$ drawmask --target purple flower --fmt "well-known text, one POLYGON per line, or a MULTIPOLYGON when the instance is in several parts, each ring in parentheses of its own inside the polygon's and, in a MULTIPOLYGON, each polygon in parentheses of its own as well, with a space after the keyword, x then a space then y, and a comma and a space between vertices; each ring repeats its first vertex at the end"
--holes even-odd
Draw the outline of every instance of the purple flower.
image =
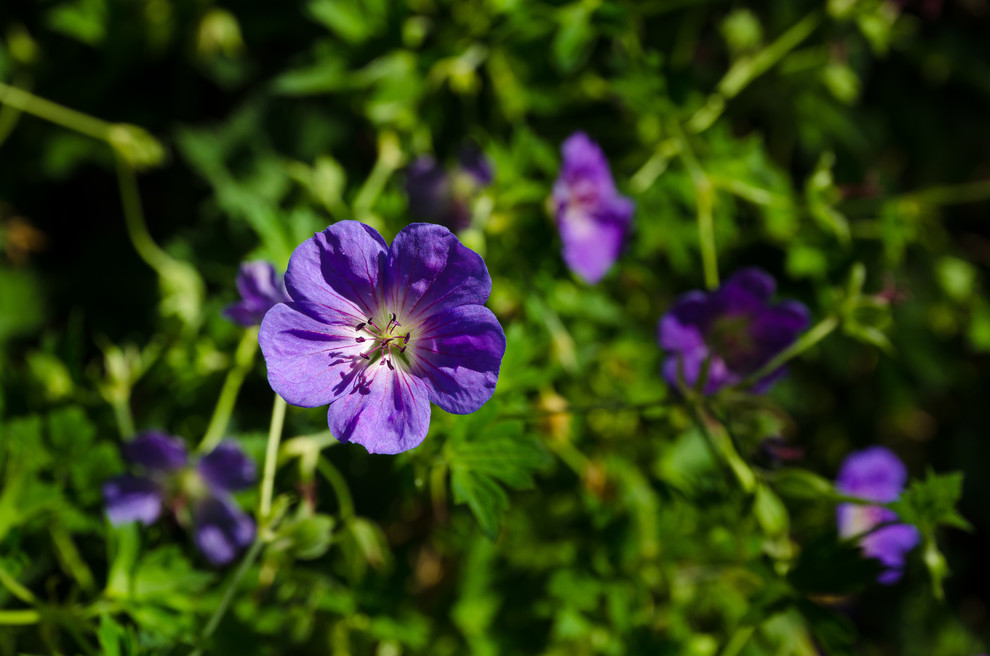
POLYGON ((429 224, 411 224, 398 233, 390 248, 375 230, 357 221, 340 221, 298 246, 291 258, 285 280, 293 301, 275 306, 264 318, 259 336, 271 386, 287 403, 311 408, 328 404, 328 427, 340 442, 359 442, 372 453, 398 453, 419 446, 428 431, 431 401, 450 413, 465 414, 478 410, 493 394, 506 344, 504 333, 493 313, 483 305, 491 293, 491 280, 482 258, 467 248, 445 227, 429 224))
POLYGON ((103 491, 108 518, 115 525, 136 521, 149 525, 157 520, 165 506, 175 509, 180 520, 184 523, 191 521, 194 541, 198 548, 211 563, 218 565, 230 562, 254 540, 255 522, 230 499, 230 493, 250 487, 255 481, 255 465, 234 443, 224 442, 191 466, 185 446, 180 439, 158 432, 145 432, 123 446, 125 458, 140 471, 139 475, 126 474, 106 482, 103 491))
POLYGON ((429 156, 423 156, 415 160, 407 170, 406 189, 409 201, 409 210, 413 219, 426 220, 440 224, 456 232, 469 227, 471 218, 470 203, 480 189, 490 184, 493 178, 492 166, 479 149, 467 146, 460 153, 459 166, 448 173, 435 159, 429 156))
MULTIPOLYGON (((727 385, 737 384, 758 370, 794 341, 808 325, 810 315, 804 305, 790 300, 771 306, 770 301, 776 286, 773 277, 758 269, 752 268, 739 271, 713 292, 692 291, 682 295, 658 323, 658 338, 661 346, 669 353, 661 368, 666 381, 676 389, 680 376, 688 386, 695 387, 707 361, 707 379, 703 393, 710 395, 727 385)), ((780 367, 753 386, 753 392, 763 393, 786 371, 780 367)))
POLYGON ((634 206, 631 200, 618 194, 612 178, 608 162, 599 146, 582 132, 576 132, 562 144, 563 160, 561 170, 553 191, 557 222, 563 244, 563 257, 569 268, 590 284, 595 284, 606 274, 619 255, 630 227, 634 206))
POLYGON ((229 319, 245 327, 260 324, 266 312, 275 304, 289 300, 282 277, 271 263, 264 261, 254 261, 241 264, 236 282, 242 300, 227 307, 223 314, 229 319))
MULTIPOLYGON (((837 519, 840 536, 851 537, 869 533, 859 541, 865 556, 880 560, 887 568, 878 578, 879 582, 886 584, 894 583, 901 578, 906 553, 919 543, 920 535, 915 527, 907 524, 895 524, 870 532, 875 527, 882 524, 896 521, 898 517, 894 511, 880 506, 866 506, 844 502, 837 507, 837 519)), ((889 449, 877 446, 851 453, 842 464, 837 479, 836 489, 843 494, 881 503, 893 502, 899 497, 906 481, 907 475, 904 465, 889 449)))

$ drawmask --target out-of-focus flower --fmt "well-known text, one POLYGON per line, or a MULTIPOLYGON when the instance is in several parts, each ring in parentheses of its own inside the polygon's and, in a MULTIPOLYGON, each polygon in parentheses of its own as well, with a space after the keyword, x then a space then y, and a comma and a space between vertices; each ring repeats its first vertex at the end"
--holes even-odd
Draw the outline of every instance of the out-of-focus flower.
POLYGON ((562 145, 563 160, 559 176, 555 183, 553 193, 558 228, 563 242, 563 257, 569 268, 589 284, 595 284, 605 275, 619 256, 630 227, 634 206, 631 200, 617 193, 607 159, 598 145, 581 131, 570 136, 562 145))
POLYGON ((308 408, 329 404, 328 426, 338 441, 360 443, 372 453, 397 453, 417 447, 428 433, 431 401, 450 413, 465 414, 478 410, 493 394, 506 344, 505 336, 494 314, 483 305, 491 293, 491 280, 482 257, 462 245, 446 227, 429 224, 411 224, 398 233, 390 248, 375 230, 357 221, 340 221, 298 246, 290 260, 285 282, 293 301, 275 306, 264 318, 259 336, 271 386, 287 403, 308 408))
POLYGON ((224 316, 238 324, 246 327, 260 324, 267 311, 276 304, 290 300, 282 277, 271 263, 264 261, 254 261, 241 264, 236 281, 236 285, 241 296, 241 300, 227 307, 224 311, 224 316))
POLYGON ((410 216, 416 220, 424 220, 440 224, 455 232, 466 229, 471 223, 471 202, 481 189, 491 184, 493 177, 492 165, 480 150, 474 147, 465 147, 460 154, 458 166, 448 172, 432 156, 423 156, 415 160, 407 170, 406 190, 408 195, 410 216))
POLYGON ((179 439, 160 432, 145 432, 123 446, 125 459, 138 471, 138 475, 126 474, 104 483, 103 491, 108 519, 115 525, 137 521, 150 525, 158 519, 165 507, 172 508, 181 523, 191 525, 194 542, 203 555, 213 564, 220 565, 230 562, 254 540, 255 522, 237 506, 230 496, 231 492, 248 488, 255 483, 256 472, 254 463, 233 442, 223 442, 196 463, 191 465, 184 443, 179 439))
MULTIPOLYGON (((901 578, 906 553, 916 546, 920 538, 916 527, 905 524, 894 524, 874 530, 879 525, 897 521, 898 517, 894 511, 884 507, 844 503, 837 507, 837 518, 839 533, 843 538, 866 534, 860 541, 860 546, 866 556, 880 560, 886 567, 877 580, 885 584, 894 583, 901 578)), ((842 464, 837 478, 836 489, 843 494, 881 503, 893 502, 900 496, 907 478, 905 466, 890 449, 878 446, 851 453, 842 464)))
MULTIPOLYGON (((809 313, 804 305, 793 301, 769 304, 777 285, 770 275, 752 267, 738 272, 713 292, 692 291, 682 295, 658 323, 659 344, 669 353, 662 368, 665 381, 677 388, 680 377, 690 388, 697 384, 702 372, 707 370, 703 393, 710 395, 725 386, 738 383, 757 371, 793 342, 808 325, 809 313)), ((786 371, 781 367, 760 380, 752 388, 755 393, 764 393, 786 371)))

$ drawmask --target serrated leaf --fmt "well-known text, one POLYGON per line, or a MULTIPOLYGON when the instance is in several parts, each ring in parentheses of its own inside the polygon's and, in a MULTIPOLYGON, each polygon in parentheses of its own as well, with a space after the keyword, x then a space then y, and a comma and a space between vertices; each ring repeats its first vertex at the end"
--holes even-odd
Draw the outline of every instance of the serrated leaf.
POLYGON ((547 456, 536 440, 525 432, 525 425, 517 420, 494 423, 495 411, 487 408, 472 416, 471 421, 464 421, 447 443, 447 459, 451 474, 451 483, 454 501, 468 505, 484 532, 492 539, 497 535, 500 517, 508 507, 508 497, 501 483, 517 490, 533 486, 532 474, 547 462, 547 456))
POLYGON ((960 515, 956 509, 956 505, 961 497, 963 478, 962 473, 937 474, 930 469, 924 480, 914 480, 897 501, 890 506, 900 517, 903 521, 913 524, 925 535, 931 535, 938 526, 950 526, 967 530, 973 529, 968 521, 960 515))

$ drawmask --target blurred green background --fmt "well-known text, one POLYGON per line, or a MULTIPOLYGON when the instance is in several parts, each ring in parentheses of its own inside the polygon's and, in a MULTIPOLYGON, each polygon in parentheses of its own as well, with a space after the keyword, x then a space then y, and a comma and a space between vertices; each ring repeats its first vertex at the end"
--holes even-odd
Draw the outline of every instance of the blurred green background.
MULTIPOLYGON (((453 418, 437 410, 425 445, 397 458, 371 457, 355 446, 326 448, 315 465, 300 454, 326 444, 325 410, 289 410, 286 449, 276 488, 292 519, 244 579, 208 653, 267 654, 808 654, 973 655, 990 641, 990 570, 980 566, 989 545, 987 391, 990 378, 990 223, 990 5, 984 0, 721 1, 321 0, 216 4, 208 0, 7 0, 0 9, 0 570, 32 590, 33 603, 0 586, 0 609, 41 608, 32 622, 0 621, 0 653, 188 653, 220 600, 227 574, 207 567, 174 524, 114 530, 102 518, 101 484, 124 468, 118 453, 123 412, 140 428, 160 427, 196 443, 205 430, 243 330, 222 319, 240 261, 267 258, 283 269, 294 246, 336 219, 362 219, 390 238, 409 222, 403 168, 424 153, 452 165, 465 142, 479 145, 495 166, 495 182, 474 199, 472 227, 460 238, 484 256, 494 281, 491 303, 510 339, 497 394, 479 415, 453 418), (776 596, 790 555, 834 525, 834 504, 779 490, 762 510, 728 483, 660 378, 656 322, 677 295, 703 286, 696 220, 699 193, 711 193, 721 274, 756 264, 778 277, 779 296, 800 299, 818 320, 834 312, 853 264, 866 265, 865 292, 896 300, 889 309, 851 321, 797 361, 767 399, 734 408, 731 422, 746 459, 772 472, 760 441, 780 435, 804 452, 797 465, 831 480, 847 452, 875 443, 891 447, 918 478, 928 469, 965 473, 961 512, 975 528, 939 536, 950 570, 943 602, 935 599, 919 552, 911 556, 904 581, 851 594, 812 585, 787 602, 776 596), (559 164, 559 144, 582 129, 604 147, 620 190, 637 202, 633 231, 623 257, 602 284, 588 288, 567 272, 547 201, 559 164), (4 100, 14 87, 117 126, 109 141, 41 119, 4 100), (147 231, 121 208, 134 177, 133 164, 147 231), (565 404, 601 407, 555 416, 565 404)), ((228 430, 261 462, 272 394, 259 356, 249 370, 228 430)))

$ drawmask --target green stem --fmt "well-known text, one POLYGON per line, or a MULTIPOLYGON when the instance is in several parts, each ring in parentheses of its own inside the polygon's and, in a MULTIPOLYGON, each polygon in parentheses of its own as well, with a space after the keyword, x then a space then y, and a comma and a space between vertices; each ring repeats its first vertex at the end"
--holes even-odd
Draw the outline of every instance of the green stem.
POLYGON ((117 156, 117 168, 121 199, 126 228, 131 241, 139 256, 160 275, 165 276, 173 261, 171 257, 155 243, 147 229, 142 207, 135 173, 133 169, 122 157, 117 156))
POLYGON ((189 656, 202 656, 202 644, 206 642, 219 625, 228 608, 239 585, 244 576, 259 555, 264 543, 259 537, 254 542, 236 570, 228 584, 219 603, 200 636, 199 645, 189 656))
POLYGON ((0 584, 5 588, 16 598, 25 603, 32 605, 36 604, 37 600, 31 591, 20 583, 3 569, 0 567, 0 584))
POLYGON ((123 440, 127 440, 134 436, 136 431, 132 413, 127 399, 121 399, 115 401, 111 404, 119 431, 123 440))
POLYGON ((30 609, 22 610, 0 610, 0 625, 15 626, 35 624, 41 622, 41 615, 38 611, 30 609))
POLYGON ((351 519, 355 514, 355 510, 352 496, 345 480, 339 469, 336 467, 325 458, 320 458, 317 467, 321 474, 325 477, 332 487, 337 498, 341 520, 345 522, 351 519))
POLYGON ((901 196, 899 200, 912 201, 920 204, 937 205, 953 205, 990 200, 990 180, 983 180, 965 184, 937 186, 909 193, 901 196))
POLYGON ((694 403, 689 401, 688 405, 693 421, 713 451, 718 461, 728 467, 745 493, 751 493, 755 489, 756 479, 754 472, 741 456, 724 426, 719 424, 720 431, 713 431, 709 429, 706 416, 702 412, 694 403))
POLYGON ((706 288, 711 289, 717 288, 719 283, 717 252, 715 239, 713 210, 715 193, 711 182, 697 159, 683 130, 677 122, 671 122, 671 130, 674 138, 680 145, 678 152, 688 171, 695 189, 697 208, 697 221, 700 247, 706 288))
POLYGON ((359 191, 353 203, 353 214, 355 219, 366 221, 373 205, 381 193, 392 174, 402 165, 402 153, 396 136, 391 131, 381 135, 379 142, 379 154, 373 169, 359 191))
POLYGON ((430 492, 434 515, 437 521, 441 523, 445 522, 447 518, 446 493, 446 477, 448 469, 446 464, 441 462, 435 465, 431 471, 430 480, 430 492))
POLYGON ((100 140, 109 141, 112 131, 112 124, 36 96, 22 89, 4 84, 0 81, 0 102, 26 113, 100 140))
POLYGON ((614 401, 582 406, 569 406, 559 409, 549 409, 500 415, 498 419, 507 420, 517 420, 538 419, 551 416, 568 415, 581 415, 600 410, 609 411, 643 410, 678 405, 678 402, 666 398, 645 402, 632 404, 614 401))
POLYGON ((840 325, 840 319, 834 315, 830 315, 811 328, 796 341, 777 355, 762 367, 739 384, 738 387, 748 387, 756 383, 789 361, 812 347, 826 337, 840 325))
POLYGON ((276 396, 272 414, 265 459, 263 480, 261 486, 261 496, 258 512, 259 526, 266 520, 271 511, 275 475, 277 466, 278 453, 287 405, 284 399, 277 395, 276 396))
POLYGON ((738 628, 718 656, 736 656, 740 653, 747 643, 752 635, 755 631, 756 627, 752 625, 746 625, 738 628))
POLYGON ((202 441, 197 449, 201 452, 206 453, 211 451, 218 445, 227 429, 240 389, 247 374, 253 365, 258 345, 258 327, 251 327, 244 332, 235 352, 234 365, 227 375, 222 388, 212 416, 202 441))
POLYGON ((735 97, 754 80, 774 66, 785 56, 812 34, 822 21, 821 10, 815 10, 785 32, 772 43, 753 56, 741 58, 732 65, 718 85, 717 89, 689 120, 686 126, 690 132, 699 133, 710 127, 722 114, 727 100, 735 97))

